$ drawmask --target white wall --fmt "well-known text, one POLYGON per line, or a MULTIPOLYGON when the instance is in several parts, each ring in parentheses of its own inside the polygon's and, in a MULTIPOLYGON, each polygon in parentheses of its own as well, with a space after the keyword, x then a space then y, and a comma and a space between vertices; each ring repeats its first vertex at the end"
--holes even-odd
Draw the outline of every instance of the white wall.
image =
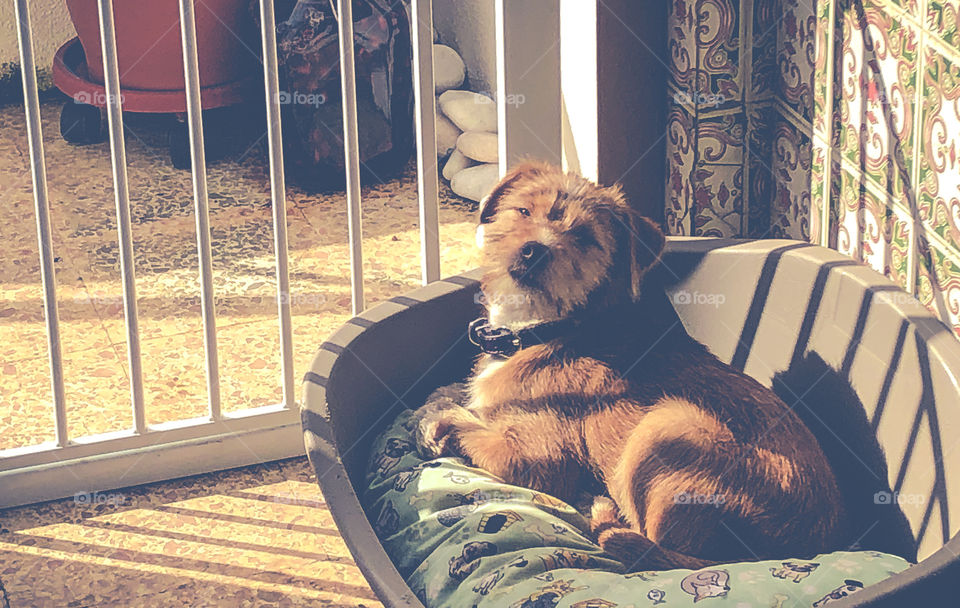
POLYGON ((469 80, 468 85, 471 90, 495 95, 496 90, 495 45, 495 0, 433 0, 434 27, 442 43, 451 46, 460 52, 465 63, 469 80))
POLYGON ((598 105, 597 76, 597 3, 586 0, 561 0, 561 85, 563 105, 563 120, 562 127, 564 167, 595 181, 599 178, 598 105))
MULTIPOLYGON (((34 54, 38 70, 45 76, 49 76, 54 54, 61 44, 76 35, 64 0, 29 0, 31 22, 33 30, 34 54)), ((14 3, 10 0, 0 1, 0 76, 4 76, 19 65, 19 57, 16 22, 14 3)))
MULTIPOLYGON (((594 179, 598 179, 597 64, 597 2, 593 0, 560 0, 561 12, 561 72, 563 103, 563 160, 566 167, 594 179)), ((495 0, 434 0, 434 25, 441 42, 453 46, 462 54, 471 80, 469 88, 496 94, 496 80, 495 0)))

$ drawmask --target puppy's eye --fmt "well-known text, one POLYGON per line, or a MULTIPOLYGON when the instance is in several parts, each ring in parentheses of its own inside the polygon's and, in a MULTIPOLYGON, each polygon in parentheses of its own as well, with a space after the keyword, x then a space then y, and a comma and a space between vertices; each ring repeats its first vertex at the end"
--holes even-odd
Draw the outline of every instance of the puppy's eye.
POLYGON ((517 212, 522 216, 525 217, 529 217, 530 215, 530 211, 526 208, 516 208, 517 212))

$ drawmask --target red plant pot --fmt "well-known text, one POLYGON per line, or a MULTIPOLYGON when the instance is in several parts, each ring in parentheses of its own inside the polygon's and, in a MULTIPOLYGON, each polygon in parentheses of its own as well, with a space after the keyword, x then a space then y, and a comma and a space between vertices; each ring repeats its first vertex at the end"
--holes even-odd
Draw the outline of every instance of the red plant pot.
MULTIPOLYGON (((147 90, 181 90, 185 89, 178 4, 177 0, 113 0, 121 88, 147 90)), ((245 0, 205 0, 195 4, 195 10, 200 81, 202 87, 210 87, 238 80, 249 74, 255 57, 250 37, 250 19, 245 0)), ((97 0, 65 0, 84 52, 90 80, 103 83, 103 69, 97 0)))

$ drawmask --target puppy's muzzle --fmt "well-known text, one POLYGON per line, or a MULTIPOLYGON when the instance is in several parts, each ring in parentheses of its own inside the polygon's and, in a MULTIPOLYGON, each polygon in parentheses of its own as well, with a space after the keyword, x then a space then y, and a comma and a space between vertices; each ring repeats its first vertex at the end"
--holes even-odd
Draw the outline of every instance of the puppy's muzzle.
POLYGON ((534 241, 530 241, 521 246, 515 259, 509 270, 510 276, 520 284, 528 286, 535 286, 539 285, 541 277, 550 261, 551 251, 546 245, 534 241))

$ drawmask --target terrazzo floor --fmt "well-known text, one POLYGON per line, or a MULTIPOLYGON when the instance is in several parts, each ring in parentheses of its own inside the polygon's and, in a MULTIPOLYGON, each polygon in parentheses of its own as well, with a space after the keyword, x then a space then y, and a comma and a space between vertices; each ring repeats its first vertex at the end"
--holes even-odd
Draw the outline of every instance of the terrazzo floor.
MULTIPOLYGON (((42 108, 69 430, 71 438, 131 428, 132 419, 113 186, 108 144, 73 146, 58 137, 59 102, 48 102, 42 108)), ((126 139, 147 422, 151 424, 205 415, 207 401, 195 224, 190 173, 174 169, 169 161, 162 121, 131 117, 126 139)), ((228 159, 209 165, 208 176, 221 392, 224 410, 231 411, 281 402, 279 339, 270 195, 262 132, 254 131, 228 141, 228 159)), ((37 444, 55 438, 33 198, 23 111, 18 105, 0 108, 0 362, 0 450, 37 444)), ((350 316, 349 261, 345 194, 313 195, 291 186, 286 194, 296 379, 301 378, 315 350, 326 337, 350 316)), ((420 284, 416 173, 411 165, 397 180, 362 190, 364 266, 367 305, 398 295, 420 284)), ((444 276, 473 267, 473 206, 443 188, 440 233, 444 276)))
MULTIPOLYGON (((0 512, 0 592, 0 607, 79 606, 378 606, 342 543, 304 458, 98 495, 87 504, 71 499, 0 512)), ((41 105, 67 400, 67 421, 71 438, 131 428, 132 422, 113 185, 108 144, 74 147, 58 137, 59 100, 41 105)), ((147 421, 153 424, 205 415, 206 393, 195 224, 190 173, 172 168, 165 143, 165 123, 159 118, 130 116, 126 140, 147 421)), ((255 127, 227 124, 227 157, 208 166, 220 381, 225 411, 275 404, 282 400, 271 208, 262 133, 255 127)), ((0 450, 39 444, 55 438, 32 187, 22 106, 0 108, 0 450)), ((289 186, 287 216, 296 379, 300 379, 320 342, 350 316, 349 261, 344 193, 317 195, 289 186)), ((362 189, 366 305, 396 296, 420 284, 416 173, 411 165, 395 180, 362 189)), ((444 276, 473 268, 474 207, 441 185, 440 234, 444 276)))

